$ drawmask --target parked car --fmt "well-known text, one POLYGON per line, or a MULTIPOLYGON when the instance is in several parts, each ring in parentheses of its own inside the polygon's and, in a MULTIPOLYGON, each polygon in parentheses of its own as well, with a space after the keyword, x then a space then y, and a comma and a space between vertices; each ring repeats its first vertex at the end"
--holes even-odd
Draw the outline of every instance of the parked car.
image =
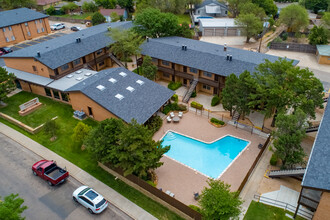
POLYGON ((35 176, 38 176, 47 181, 47 182, 50 186, 57 185, 64 182, 69 176, 69 172, 57 166, 56 162, 48 160, 43 160, 36 162, 32 167, 32 171, 35 176))
POLYGON ((0 56, 2 51, 2 55, 7 54, 13 52, 13 50, 11 48, 7 47, 4 47, 0 48, 0 56))
POLYGON ((50 26, 51 30, 58 30, 66 28, 65 27, 64 23, 58 23, 54 24, 50 26))
POLYGON ((108 201, 103 198, 103 196, 102 196, 91 188, 87 186, 81 186, 73 192, 73 200, 76 202, 81 204, 88 209, 88 211, 92 214, 100 213, 104 211, 107 207, 108 205, 108 201))
POLYGON ((82 30, 82 28, 78 26, 75 26, 71 27, 71 30, 74 31, 78 31, 82 30))

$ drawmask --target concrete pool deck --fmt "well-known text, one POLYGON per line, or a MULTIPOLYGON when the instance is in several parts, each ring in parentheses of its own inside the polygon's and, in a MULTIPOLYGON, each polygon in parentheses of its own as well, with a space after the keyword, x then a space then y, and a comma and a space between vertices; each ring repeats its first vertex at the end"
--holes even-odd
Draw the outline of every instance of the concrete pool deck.
MULTIPOLYGON (((168 123, 164 120, 163 125, 159 131, 154 134, 154 140, 158 140, 162 138, 165 133, 170 130, 207 142, 211 142, 225 135, 231 135, 251 142, 249 146, 242 152, 220 177, 221 180, 231 185, 231 190, 236 192, 244 178, 254 161, 260 150, 257 145, 260 143, 264 143, 266 139, 241 129, 237 129, 233 126, 227 125, 221 128, 216 128, 209 123, 207 118, 190 112, 184 114, 179 123, 168 123)), ((165 156, 161 160, 165 164, 155 171, 158 177, 158 183, 157 188, 162 188, 162 190, 166 192, 168 190, 175 194, 175 198, 188 205, 197 203, 194 199, 193 193, 201 192, 203 188, 208 186, 207 182, 207 177, 165 156)))

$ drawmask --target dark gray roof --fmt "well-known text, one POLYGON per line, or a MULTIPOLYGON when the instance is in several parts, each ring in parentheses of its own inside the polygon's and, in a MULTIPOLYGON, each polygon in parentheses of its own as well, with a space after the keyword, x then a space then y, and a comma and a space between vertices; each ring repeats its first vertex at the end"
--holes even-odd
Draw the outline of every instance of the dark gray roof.
MULTIPOLYGON (((224 76, 228 76, 232 73, 239 75, 246 70, 253 72, 258 64, 263 63, 265 59, 272 61, 276 61, 280 57, 235 48, 227 47, 227 51, 224 51, 224 46, 190 39, 179 37, 163 37, 165 38, 150 39, 141 45, 143 55, 148 55, 152 57, 172 62, 186 66, 213 73, 224 76), (227 54, 232 55, 232 61, 226 61, 227 54), (182 50, 182 45, 187 45, 187 50, 182 50)), ((294 61, 295 66, 299 61, 294 61)))
POLYGON ((9 73, 13 73, 17 78, 22 80, 24 81, 31 82, 35 84, 42 85, 40 86, 45 86, 54 81, 55 80, 45 77, 34 74, 19 70, 4 66, 4 67, 8 72, 9 73))
POLYGON ((4 57, 33 57, 52 69, 58 68, 59 67, 74 60, 89 54, 98 50, 105 47, 113 42, 111 38, 106 35, 108 31, 108 27, 117 28, 122 28, 127 29, 132 27, 132 22, 116 22, 114 23, 106 23, 84 29, 80 31, 49 40, 26 48, 21 49, 5 55, 4 57), (81 38, 81 43, 76 43, 76 38, 81 38), (42 56, 38 57, 37 55, 38 50, 42 56))
POLYGON ((118 117, 129 123, 133 118, 137 120, 138 123, 143 124, 164 104, 169 100, 174 93, 173 91, 128 70, 124 68, 112 68, 101 71, 82 82, 66 90, 67 91, 79 91, 118 117), (120 100, 114 96, 120 94, 125 97, 121 100, 120 100), (132 93, 125 88, 130 86, 135 89, 132 93), (102 91, 97 88, 98 85, 102 85, 106 88, 102 91), (118 81, 114 83, 109 81, 110 77, 118 81), (137 84, 137 80, 144 81, 143 85, 137 84), (118 73, 125 72, 127 75, 124 77, 118 73))
POLYGON ((197 9, 206 6, 204 5, 208 5, 212 3, 213 3, 222 7, 228 8, 227 7, 226 5, 221 3, 216 0, 206 0, 202 2, 202 3, 198 5, 197 4, 195 8, 197 9))
POLYGON ((312 150, 304 177, 302 182, 302 186, 315 188, 323 190, 330 190, 330 105, 328 104, 325 110, 324 115, 319 128, 312 150))
POLYGON ((9 26, 34 20, 48 17, 48 15, 43 14, 30 9, 24 8, 17 8, 19 9, 15 9, 6 11, 1 11, 0 14, 0 28, 9 26))

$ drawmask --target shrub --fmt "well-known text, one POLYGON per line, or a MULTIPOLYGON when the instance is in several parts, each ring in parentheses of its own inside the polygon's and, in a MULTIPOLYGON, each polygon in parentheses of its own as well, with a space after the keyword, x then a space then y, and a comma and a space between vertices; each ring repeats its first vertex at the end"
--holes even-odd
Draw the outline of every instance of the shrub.
POLYGON ((182 83, 180 82, 171 82, 168 84, 168 88, 174 91, 182 86, 182 83))
POLYGON ((201 109, 199 110, 203 109, 203 105, 194 101, 192 102, 191 103, 191 107, 198 109, 201 109))
POLYGON ((215 124, 219 125, 223 125, 226 123, 222 121, 215 118, 211 118, 211 120, 210 121, 215 124))
POLYGON ((197 95, 196 91, 193 91, 191 95, 192 98, 196 97, 197 95))
POLYGON ((46 8, 46 14, 51 15, 55 14, 55 7, 54 6, 50 6, 47 10, 46 8))
POLYGON ((274 39, 274 42, 277 43, 282 43, 283 42, 282 38, 278 37, 274 39))
POLYGON ((172 101, 177 102, 178 102, 178 95, 176 94, 174 94, 171 98, 172 101))
POLYGON ((43 128, 45 133, 49 135, 51 135, 51 137, 54 137, 56 135, 56 131, 58 127, 55 121, 56 120, 49 120, 44 124, 43 128))
POLYGON ((190 208, 200 213, 201 213, 201 208, 197 206, 193 205, 189 205, 190 208))
POLYGON ((176 103, 171 103, 165 106, 163 110, 164 115, 165 114, 167 114, 171 111, 186 111, 187 109, 187 107, 185 105, 181 104, 179 104, 175 102, 176 103))
POLYGON ((270 164, 273 166, 276 166, 278 158, 277 157, 275 154, 273 154, 270 160, 270 164))
POLYGON ((153 181, 149 180, 145 181, 150 185, 154 187, 156 187, 156 185, 153 181))
POLYGON ((158 131, 162 125, 163 121, 162 120, 159 116, 155 116, 151 118, 150 118, 146 124, 146 125, 150 131, 151 130, 154 133, 158 131))
POLYGON ((288 32, 287 34, 286 32, 282 34, 281 37, 283 40, 284 41, 286 41, 288 37, 288 32))
POLYGON ((211 106, 215 106, 219 104, 220 103, 220 99, 218 95, 216 95, 212 98, 211 105, 211 106))

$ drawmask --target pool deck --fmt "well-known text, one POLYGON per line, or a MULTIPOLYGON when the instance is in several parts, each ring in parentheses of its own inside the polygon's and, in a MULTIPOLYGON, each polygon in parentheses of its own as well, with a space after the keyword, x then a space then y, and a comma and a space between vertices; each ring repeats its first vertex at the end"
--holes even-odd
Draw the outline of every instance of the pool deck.
MULTIPOLYGON (((217 128, 210 124, 207 118, 190 112, 184 114, 179 123, 168 123, 164 120, 163 125, 159 131, 154 134, 154 140, 158 140, 162 138, 168 130, 176 132, 207 142, 211 142, 226 135, 231 135, 251 142, 225 171, 220 178, 223 181, 231 185, 231 190, 235 191, 238 189, 246 174, 250 168, 259 152, 258 145, 260 143, 264 143, 266 139, 241 129, 237 129, 233 126, 227 125, 221 128, 217 128)), ((188 205, 198 203, 194 200, 193 193, 197 192, 201 193, 202 189, 208 186, 207 181, 208 178, 200 173, 165 156, 160 160, 165 163, 159 168, 155 170, 158 177, 158 183, 157 188, 162 188, 162 190, 166 192, 168 190, 175 194, 175 198, 188 205)))

